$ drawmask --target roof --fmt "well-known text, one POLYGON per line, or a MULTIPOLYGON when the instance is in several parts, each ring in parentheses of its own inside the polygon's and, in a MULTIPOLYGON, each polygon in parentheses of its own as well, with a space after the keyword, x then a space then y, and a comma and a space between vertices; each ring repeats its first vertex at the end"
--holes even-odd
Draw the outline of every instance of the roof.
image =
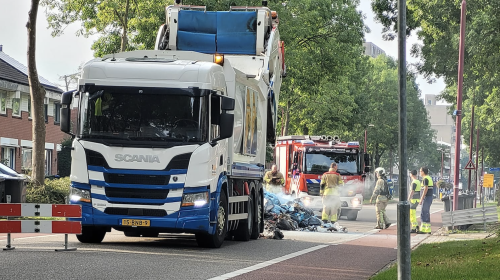
MULTIPOLYGON (((0 50, 0 79, 6 80, 20 84, 29 85, 28 78, 28 68, 22 64, 6 54, 0 50)), ((56 85, 39 75, 39 79, 41 83, 46 89, 62 93, 63 91, 56 85)))

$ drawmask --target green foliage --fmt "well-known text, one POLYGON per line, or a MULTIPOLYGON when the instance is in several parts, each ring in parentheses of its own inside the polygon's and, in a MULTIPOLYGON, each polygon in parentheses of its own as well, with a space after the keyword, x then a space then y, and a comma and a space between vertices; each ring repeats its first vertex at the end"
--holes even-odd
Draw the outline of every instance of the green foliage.
MULTIPOLYGON (((411 273, 412 279, 440 279, 444 280, 467 279, 498 279, 498 257, 500 253, 499 237, 485 239, 464 241, 453 241, 441 243, 427 244, 421 245, 411 253, 411 273)), ((389 269, 369 279, 375 280, 392 279, 397 279, 397 266, 394 266, 389 269)))
POLYGON ((57 36, 63 33, 65 27, 69 24, 76 22, 81 22, 81 27, 77 32, 77 36, 81 35, 86 36, 97 34, 101 35, 98 40, 93 43, 92 48, 96 57, 120 51, 143 49, 154 49, 154 45, 158 28, 165 23, 165 6, 172 4, 174 1, 147 0, 137 1, 123 0, 105 0, 101 1, 85 0, 42 0, 42 4, 47 8, 47 20, 53 36, 57 36))
MULTIPOLYGON (((497 148, 500 144, 500 139, 497 135, 500 128, 500 82, 498 75, 500 68, 500 53, 498 49, 500 42, 500 6, 498 1, 489 1, 481 0, 467 2, 465 53, 464 57, 463 112, 462 128, 465 139, 469 138, 470 133, 471 111, 472 105, 476 104, 476 123, 479 119, 481 139, 479 145, 485 148, 485 160, 492 165, 500 165, 500 152, 497 148)), ((459 38, 460 34, 461 0, 430 1, 413 0, 408 2, 407 8, 408 30, 417 30, 418 38, 423 41, 423 45, 416 44, 412 48, 412 54, 421 59, 422 63, 416 65, 416 69, 431 81, 433 76, 444 78, 447 86, 441 95, 443 99, 456 105, 457 91, 459 38)), ((395 38, 389 34, 394 34, 397 10, 396 0, 374 0, 372 5, 377 17, 384 25, 388 38, 395 38)))
POLYGON ((26 198, 26 203, 37 203, 60 204, 65 204, 65 199, 68 197, 69 193, 70 180, 69 177, 63 177, 63 178, 51 180, 46 178, 43 186, 37 186, 31 183, 29 183, 27 187, 26 198))
MULTIPOLYGON (((399 99, 398 71, 396 62, 393 58, 382 55, 371 60, 372 68, 366 82, 365 97, 368 101, 364 108, 362 123, 370 124, 374 127, 367 127, 367 151, 373 155, 374 166, 384 166, 388 171, 390 164, 389 151, 394 155, 393 163, 398 163, 399 123, 399 113, 398 109, 399 99)), ((414 77, 408 74, 407 79, 407 143, 408 169, 416 169, 436 161, 437 155, 437 146, 432 141, 433 135, 424 105, 420 99, 420 91, 414 77)), ((439 164, 441 162, 439 153, 439 164)))

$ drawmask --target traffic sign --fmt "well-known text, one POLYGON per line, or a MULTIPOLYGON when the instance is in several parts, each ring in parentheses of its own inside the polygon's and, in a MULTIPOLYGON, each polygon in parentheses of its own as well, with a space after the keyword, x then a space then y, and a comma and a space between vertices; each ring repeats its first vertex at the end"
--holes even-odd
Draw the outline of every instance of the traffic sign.
POLYGON ((484 176, 483 187, 488 188, 492 188, 494 183, 494 174, 485 174, 484 176))
POLYGON ((490 167, 489 170, 491 172, 496 171, 500 171, 500 167, 490 167))
POLYGON ((464 169, 468 170, 472 170, 476 169, 476 168, 471 158, 466 165, 464 169))

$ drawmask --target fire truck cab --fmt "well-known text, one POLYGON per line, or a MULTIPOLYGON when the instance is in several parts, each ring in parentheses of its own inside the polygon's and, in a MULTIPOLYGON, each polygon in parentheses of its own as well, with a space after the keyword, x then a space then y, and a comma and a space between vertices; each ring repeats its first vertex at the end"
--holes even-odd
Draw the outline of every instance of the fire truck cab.
POLYGON ((339 216, 346 216, 348 220, 356 220, 358 213, 362 208, 363 196, 366 175, 369 171, 369 155, 360 151, 359 142, 341 142, 338 136, 324 136, 295 135, 291 136, 283 136, 278 138, 276 144, 276 163, 280 171, 284 174, 286 179, 285 188, 286 193, 291 195, 297 198, 301 198, 305 205, 315 210, 322 210, 322 200, 320 196, 320 188, 321 176, 328 171, 331 163, 335 161, 338 165, 337 171, 342 177, 344 184, 340 189, 341 205, 339 216))

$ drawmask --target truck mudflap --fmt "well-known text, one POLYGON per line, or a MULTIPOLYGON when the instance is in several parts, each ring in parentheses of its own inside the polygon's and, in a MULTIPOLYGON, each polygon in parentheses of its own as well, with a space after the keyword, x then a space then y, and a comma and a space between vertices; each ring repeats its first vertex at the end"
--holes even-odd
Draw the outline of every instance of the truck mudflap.
POLYGON ((118 211, 113 214, 107 214, 99 210, 93 208, 89 205, 82 204, 82 219, 72 219, 70 220, 81 221, 83 226, 96 226, 111 227, 123 230, 127 228, 153 228, 160 232, 178 232, 195 233, 204 232, 209 233, 210 228, 209 211, 209 207, 198 208, 194 209, 189 207, 162 217, 144 216, 145 211, 150 211, 155 209, 133 209, 130 213, 139 213, 142 215, 120 215, 118 211))

